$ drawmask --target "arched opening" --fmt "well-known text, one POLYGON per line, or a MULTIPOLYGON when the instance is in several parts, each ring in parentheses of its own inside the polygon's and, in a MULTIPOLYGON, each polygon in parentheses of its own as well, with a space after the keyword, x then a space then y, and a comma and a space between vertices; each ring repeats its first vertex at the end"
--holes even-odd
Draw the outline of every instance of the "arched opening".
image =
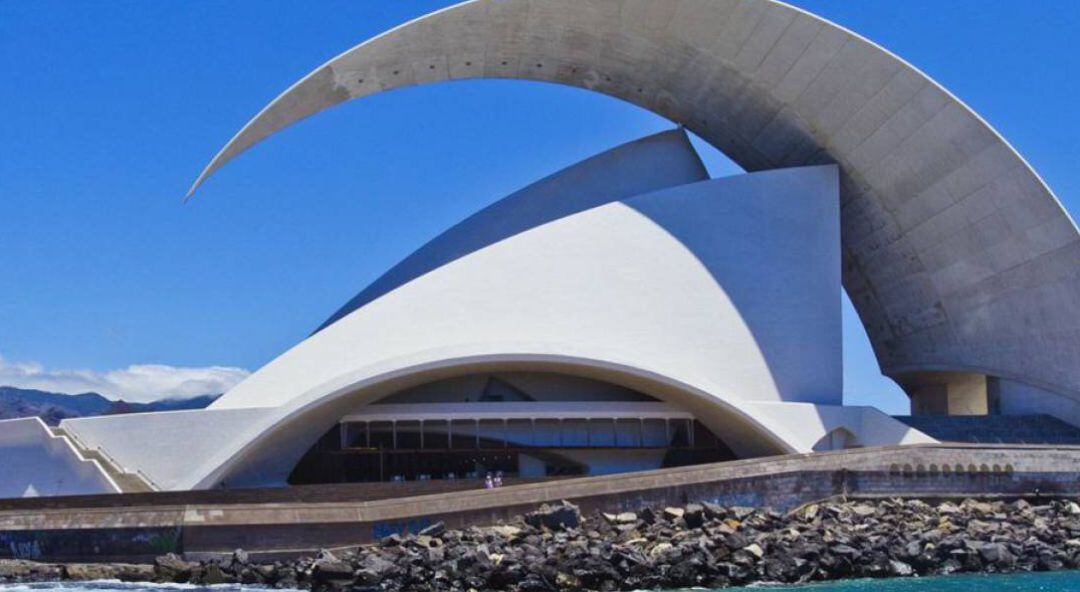
POLYGON ((814 444, 813 449, 815 452, 819 452, 839 450, 860 447, 854 434, 845 428, 841 427, 834 429, 826 434, 814 444))
POLYGON ((738 457, 722 438, 683 408, 630 388, 605 381, 558 373, 510 371, 475 373, 437 380, 404 389, 345 414, 304 455, 290 473, 288 484, 482 479, 489 474, 510 478, 538 478, 608 474, 732 460, 738 457))
MULTIPOLYGON (((252 426, 246 436, 205 463, 189 486, 196 488, 229 488, 285 486, 306 454, 341 423, 361 410, 365 413, 378 412, 380 405, 402 404, 393 396, 407 391, 412 396, 422 391, 412 389, 458 377, 542 373, 570 377, 563 380, 587 379, 622 393, 634 391, 639 401, 616 401, 619 407, 635 404, 656 403, 667 404, 667 413, 684 412, 718 440, 712 459, 723 455, 725 445, 735 458, 748 458, 795 452, 785 435, 740 408, 737 403, 679 381, 642 369, 590 358, 529 354, 501 354, 450 358, 416 365, 408 365, 374 375, 345 376, 320 386, 252 426)), ((669 445, 701 436, 701 429, 690 422, 683 440, 667 439, 669 445)), ((379 436, 368 436, 365 425, 365 439, 359 442, 387 447, 385 430, 379 436)), ((484 446, 513 441, 503 437, 480 438, 475 450, 484 450, 484 446)), ((577 404, 586 408, 598 407, 604 398, 594 393, 592 399, 577 404)), ((402 438, 419 440, 418 425, 408 424, 409 431, 402 438)), ((453 426, 449 424, 446 434, 448 449, 455 449, 453 426)), ((425 421, 468 419, 464 417, 426 416, 425 421)), ((443 436, 433 428, 433 443, 443 436)), ((392 446, 395 430, 391 425, 389 441, 392 446)), ((492 388, 487 393, 498 393, 503 387, 492 388)), ((624 409, 624 415, 637 413, 632 409, 624 409)), ((568 433, 576 425, 569 422, 566 426, 568 433)), ((567 407, 572 401, 555 401, 567 407)), ((435 405, 425 401, 420 407, 435 405)), ((554 415, 568 417, 564 412, 554 415)))

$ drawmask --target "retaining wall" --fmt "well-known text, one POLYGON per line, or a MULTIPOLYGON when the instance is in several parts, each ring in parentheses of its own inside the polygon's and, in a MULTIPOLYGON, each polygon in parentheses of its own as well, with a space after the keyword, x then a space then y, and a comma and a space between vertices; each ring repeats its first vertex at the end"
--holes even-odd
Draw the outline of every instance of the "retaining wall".
MULTIPOLYGON (((784 510, 812 501, 839 495, 866 496, 1072 496, 1080 494, 1080 447, 1029 446, 921 445, 784 456, 628 474, 516 485, 494 490, 472 490, 368 501, 318 501, 313 489, 305 502, 258 501, 260 491, 244 492, 245 501, 234 503, 180 503, 175 493, 162 504, 151 503, 157 494, 141 494, 140 504, 127 507, 92 506, 90 498, 68 498, 68 507, 18 508, 9 503, 0 513, 0 556, 61 561, 148 561, 167 550, 195 557, 226 555, 240 547, 263 559, 366 543, 395 532, 415 531, 440 520, 452 527, 494 523, 533 509, 542 502, 568 499, 582 506, 582 510, 629 511, 647 505, 675 505, 705 500, 727 505, 767 506, 784 510)), ((268 501, 283 494, 263 491, 268 501)))

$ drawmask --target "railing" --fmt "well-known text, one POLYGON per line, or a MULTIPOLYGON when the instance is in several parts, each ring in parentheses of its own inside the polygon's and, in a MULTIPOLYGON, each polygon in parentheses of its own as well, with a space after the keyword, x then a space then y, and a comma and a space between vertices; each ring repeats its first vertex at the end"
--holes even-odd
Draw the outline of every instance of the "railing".
POLYGON ((58 426, 51 431, 56 435, 67 438, 82 452, 98 456, 107 466, 105 470, 119 476, 133 476, 143 481, 148 488, 153 491, 160 491, 161 487, 156 482, 140 469, 129 470, 121 463, 100 446, 90 447, 74 433, 62 427, 58 426))

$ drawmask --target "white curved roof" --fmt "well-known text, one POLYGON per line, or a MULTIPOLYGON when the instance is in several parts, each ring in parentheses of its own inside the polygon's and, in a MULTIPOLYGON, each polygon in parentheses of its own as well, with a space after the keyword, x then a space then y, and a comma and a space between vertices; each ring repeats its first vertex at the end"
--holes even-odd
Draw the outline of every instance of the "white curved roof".
MULTIPOLYGON (((210 458, 185 486, 205 486, 223 478, 232 486, 279 482, 313 443, 343 415, 390 394, 438 377, 544 364, 548 371, 585 376, 633 388, 688 410, 725 439, 739 455, 750 456, 789 450, 809 451, 829 420, 822 406, 840 409, 842 391, 837 176, 834 165, 772 171, 689 183, 594 205, 549 221, 518 211, 534 225, 505 239, 497 239, 397 287, 322 329, 263 367, 218 399, 210 409, 271 408, 237 433, 234 441, 210 458), (803 412, 797 421, 782 414, 794 405, 803 412)), ((588 200, 568 191, 551 206, 566 211, 588 200)), ((618 164, 587 160, 586 167, 618 171, 618 164)))
POLYGON ((231 158, 287 125, 338 103, 399 87, 437 81, 484 77, 531 79, 571 85, 622 98, 684 125, 750 171, 834 162, 841 167, 843 282, 863 321, 884 371, 893 375, 928 369, 967 369, 1013 378, 1061 393, 1080 395, 1080 233, 1055 197, 1023 159, 975 113, 921 72, 873 43, 816 16, 771 0, 472 0, 407 23, 351 49, 312 72, 267 106, 222 149, 195 183, 195 187, 231 158))
POLYGON ((427 243, 386 272, 349 301, 320 326, 320 330, 399 286, 477 250, 539 225, 609 202, 660 189, 709 179, 708 173, 683 130, 671 130, 629 142, 582 161, 532 184, 475 213, 427 243))

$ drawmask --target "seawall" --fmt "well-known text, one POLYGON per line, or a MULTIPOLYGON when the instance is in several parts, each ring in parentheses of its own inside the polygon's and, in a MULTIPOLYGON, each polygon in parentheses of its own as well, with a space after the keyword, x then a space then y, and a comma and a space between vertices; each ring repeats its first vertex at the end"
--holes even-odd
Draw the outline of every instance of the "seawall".
POLYGON ((329 499, 320 499, 317 489, 307 489, 303 499, 289 501, 291 490, 253 490, 0 500, 0 557, 55 561, 111 561, 148 562, 165 552, 181 553, 190 558, 226 556, 239 547, 264 560, 368 543, 395 532, 414 532, 440 521, 452 528, 491 524, 531 511, 541 503, 567 499, 579 505, 583 511, 629 511, 648 506, 682 505, 689 501, 706 501, 727 506, 752 506, 788 510, 809 502, 837 496, 866 497, 1041 497, 1080 494, 1080 446, 1006 446, 937 444, 899 447, 869 448, 804 455, 790 455, 629 474, 519 484, 494 490, 471 489, 423 494, 424 488, 406 483, 394 497, 393 484, 354 489, 357 497, 350 499, 348 487, 327 488, 329 499))

